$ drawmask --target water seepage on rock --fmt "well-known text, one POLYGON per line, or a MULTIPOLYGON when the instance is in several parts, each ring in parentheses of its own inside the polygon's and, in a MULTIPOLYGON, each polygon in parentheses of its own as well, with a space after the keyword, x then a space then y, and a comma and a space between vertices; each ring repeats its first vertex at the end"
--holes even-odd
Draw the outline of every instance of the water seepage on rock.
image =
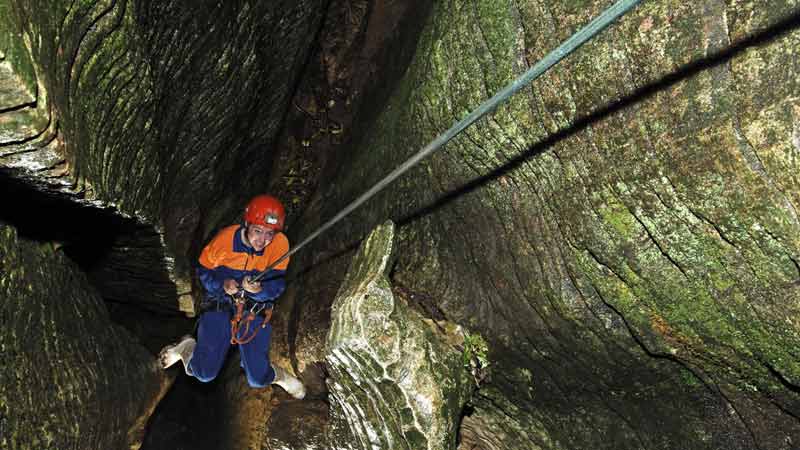
MULTIPOLYGON (((376 228, 362 244, 335 299, 332 310, 332 325, 327 338, 326 357, 331 377, 328 381, 331 404, 331 438, 338 448, 371 449, 432 449, 455 448, 457 426, 462 409, 475 387, 473 379, 463 364, 462 353, 449 343, 453 338, 434 328, 401 299, 393 295, 388 277, 391 264, 395 233, 394 223, 388 222, 376 228), (334 437, 339 432, 354 436, 348 448, 343 439, 334 437)), ((462 334, 460 327, 443 327, 455 330, 449 333, 462 334)))

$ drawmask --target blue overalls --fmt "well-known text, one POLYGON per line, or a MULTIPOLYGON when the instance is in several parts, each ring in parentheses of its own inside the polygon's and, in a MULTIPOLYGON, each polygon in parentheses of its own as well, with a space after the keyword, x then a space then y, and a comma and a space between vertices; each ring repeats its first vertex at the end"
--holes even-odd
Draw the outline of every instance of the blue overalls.
MULTIPOLYGON (((281 233, 276 233, 269 245, 259 253, 243 243, 242 236, 243 227, 235 225, 224 229, 204 248, 199 260, 198 275, 209 296, 205 304, 207 311, 201 314, 196 346, 188 367, 193 376, 204 383, 216 378, 224 363, 231 344, 231 319, 234 313, 234 305, 230 297, 225 294, 223 284, 225 279, 233 279, 241 285, 243 277, 258 274, 288 251, 288 239, 281 233)), ((273 381, 275 373, 269 361, 269 350, 272 328, 268 322, 262 329, 264 314, 259 312, 246 330, 243 325, 237 334, 238 339, 245 338, 244 333, 258 332, 251 341, 239 345, 241 363, 251 387, 265 387, 273 381)), ((269 271, 262 281, 260 293, 251 294, 245 312, 270 306, 285 289, 285 273, 289 258, 269 271)))

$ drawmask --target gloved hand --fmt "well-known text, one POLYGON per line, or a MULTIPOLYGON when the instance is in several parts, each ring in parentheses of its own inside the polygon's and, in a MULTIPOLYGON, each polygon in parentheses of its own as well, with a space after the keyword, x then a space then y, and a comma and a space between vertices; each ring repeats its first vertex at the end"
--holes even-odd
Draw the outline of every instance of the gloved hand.
POLYGON ((260 282, 255 282, 251 281, 249 276, 243 279, 242 284, 243 289, 248 292, 253 294, 261 292, 262 287, 260 282))
POLYGON ((239 287, 237 282, 233 279, 226 279, 223 284, 223 288, 226 294, 230 295, 234 295, 239 291, 239 287))

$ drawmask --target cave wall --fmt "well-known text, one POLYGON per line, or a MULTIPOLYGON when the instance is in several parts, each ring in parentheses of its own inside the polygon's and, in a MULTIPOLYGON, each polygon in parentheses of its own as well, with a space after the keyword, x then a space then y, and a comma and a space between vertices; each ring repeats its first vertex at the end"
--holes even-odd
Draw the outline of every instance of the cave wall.
MULTIPOLYGON (((22 55, 11 61, 18 74, 42 107, 37 138, 22 145, 9 146, 5 153, 57 153, 61 177, 78 196, 107 204, 154 225, 163 236, 176 295, 186 295, 191 288, 190 275, 196 254, 217 228, 237 219, 245 198, 265 189, 273 156, 272 146, 324 11, 322 0, 267 2, 161 2, 116 0, 87 2, 4 0, 0 3, 4 25, 2 42, 13 51, 4 50, 9 56, 22 55)), ((185 298, 181 308, 191 313, 191 299, 185 298)))
POLYGON ((387 276, 394 259, 395 225, 389 221, 377 227, 364 241, 353 259, 332 307, 332 323, 326 341, 326 367, 330 374, 328 381, 332 430, 346 428, 339 421, 344 422, 354 438, 347 442, 348 447, 332 439, 330 447, 365 449, 377 448, 413 450, 455 448, 460 416, 476 385, 463 361, 464 331, 454 324, 429 321, 409 307, 404 298, 394 294, 387 276))
POLYGON ((40 449, 139 448, 147 419, 168 387, 168 379, 149 352, 121 327, 111 322, 103 301, 81 270, 54 245, 21 238, 14 227, 0 222, 0 323, 2 327, 0 342, 4 359, 0 375, 0 447, 11 450, 40 449))
MULTIPOLYGON (((391 217, 399 223, 399 260, 391 280, 418 299, 419 307, 482 333, 490 342, 492 373, 462 425, 462 443, 496 448, 792 448, 800 441, 798 344, 797 137, 797 3, 789 1, 740 3, 705 0, 689 4, 676 1, 645 3, 486 119, 466 132, 329 233, 301 262, 335 261, 328 274, 300 275, 334 289, 346 266, 336 260, 375 225, 391 217)), ((13 79, 20 108, 0 110, 3 165, 12 157, 35 176, 57 178, 76 196, 111 204, 160 228, 174 265, 174 283, 187 290, 191 256, 217 226, 236 217, 240 199, 261 188, 271 167, 269 150, 325 2, 202 2, 190 8, 179 2, 0 0, 1 79, 13 79)), ((607 5, 607 1, 442 1, 433 4, 409 67, 384 108, 382 98, 367 98, 356 123, 363 128, 329 171, 298 234, 303 236, 557 45, 607 5)), ((293 351, 324 333, 326 298, 304 294, 301 286, 295 301, 317 300, 319 322, 303 324, 312 308, 290 303, 289 346, 293 351)))
MULTIPOLYGON (((341 257, 373 226, 390 217, 399 223, 399 260, 391 281, 422 299, 420 306, 479 332, 490 341, 491 379, 474 400, 475 411, 463 420, 462 439, 479 448, 698 448, 790 449, 800 442, 800 327, 797 157, 798 153, 798 4, 791 2, 646 2, 481 122, 472 127, 326 234, 305 262, 306 278, 326 283, 341 276, 341 257)), ((601 11, 608 1, 452 1, 434 3, 408 70, 377 118, 360 117, 369 127, 311 203, 305 233, 333 215, 411 155, 516 77, 601 11)), ((298 322, 327 306, 298 306, 298 322)), ((315 330, 299 329, 296 342, 314 342, 315 330)))
POLYGON ((155 359, 131 342, 145 342, 151 352, 170 341, 164 337, 174 332, 173 319, 179 309, 191 316, 195 311, 191 275, 199 250, 219 227, 235 221, 249 195, 265 190, 274 154, 272 147, 327 4, 325 0, 260 2, 244 1, 162 2, 125 0, 51 1, 0 0, 0 189, 3 195, 0 220, 22 225, 19 235, 36 235, 17 251, 23 270, 67 271, 90 282, 83 287, 54 276, 42 280, 54 283, 46 293, 58 297, 85 296, 90 284, 100 291, 92 293, 91 314, 69 303, 69 340, 46 328, 33 346, 5 321, 22 316, 21 326, 41 312, 53 313, 40 304, 10 301, 3 291, 3 348, 20 357, 3 368, 4 405, 15 408, 12 415, 3 414, 2 437, 14 448, 137 448, 140 436, 124 437, 134 417, 140 433, 164 387, 161 371, 153 375, 155 359), (37 385, 49 386, 20 401, 16 378, 42 366, 37 385), (52 205, 53 199, 74 206, 61 209, 37 208, 39 225, 56 223, 43 233, 31 233, 30 206, 52 205), (62 254, 83 244, 93 253, 90 265, 77 265, 62 254), (38 266, 37 250, 41 245, 63 255, 53 263, 59 267, 38 266), (122 339, 120 329, 101 333, 112 319, 124 323, 138 335, 122 339), (72 340, 92 331, 100 334, 84 350, 72 340), (39 347, 59 350, 58 363, 39 355, 39 347), (83 380, 63 380, 64 373, 82 375, 89 370, 83 380), (94 210, 98 214, 72 214, 79 208, 94 210), (109 302, 113 314, 106 313, 100 297, 109 302), (38 418, 42 402, 49 408, 38 418), (108 373, 106 367, 130 374, 108 373), (81 228, 80 239, 69 232, 81 228), (115 376, 121 385, 109 385, 115 376))

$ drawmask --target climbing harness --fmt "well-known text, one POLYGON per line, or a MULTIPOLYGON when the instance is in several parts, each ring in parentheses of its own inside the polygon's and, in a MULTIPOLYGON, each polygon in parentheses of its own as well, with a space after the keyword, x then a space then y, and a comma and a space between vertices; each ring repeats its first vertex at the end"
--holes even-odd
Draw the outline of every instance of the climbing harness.
POLYGON ((569 55, 586 42, 597 35, 615 20, 626 13, 643 0, 620 0, 574 34, 523 74, 478 107, 403 163, 315 231, 299 244, 285 254, 262 272, 253 277, 252 281, 258 281, 270 271, 275 266, 299 250, 323 232, 354 210, 424 158, 441 147, 465 129, 487 114, 495 110, 499 105, 521 89, 536 79, 553 66, 569 55))
POLYGON ((231 325, 231 344, 245 344, 253 340, 257 334, 260 328, 265 328, 271 318, 272 307, 267 308, 267 304, 272 302, 261 302, 249 301, 244 295, 244 291, 232 298, 234 310, 230 321, 231 325), (251 329, 252 324, 258 314, 263 311, 265 316, 260 327, 254 327, 251 329))
MULTIPOLYGON (((269 323, 271 319, 274 306, 274 302, 257 302, 244 297, 243 292, 232 296, 225 296, 231 300, 219 299, 208 299, 200 303, 198 318, 204 313, 208 311, 215 310, 218 312, 230 308, 231 310, 231 344, 246 344, 254 339, 258 330, 266 327, 269 323), (253 327, 251 330, 252 323, 260 312, 264 314, 264 319, 259 327, 253 327)), ((200 320, 196 320, 193 330, 191 334, 195 336, 198 332, 200 320)))
MULTIPOLYGON (((231 344, 247 344, 255 338, 260 328, 265 328, 271 319, 274 303, 270 301, 262 302, 254 301, 246 296, 246 291, 240 286, 238 292, 228 296, 231 300, 233 310, 230 321, 231 327, 231 344), (251 327, 258 313, 264 311, 264 318, 260 327, 251 327)), ((245 219, 248 224, 256 224, 268 227, 274 231, 282 229, 285 221, 285 211, 280 201, 271 196, 261 195, 252 199, 245 210, 245 219)), ((249 250, 242 271, 247 272, 251 254, 249 250)), ((248 277, 244 278, 241 283, 247 281, 248 277)))

